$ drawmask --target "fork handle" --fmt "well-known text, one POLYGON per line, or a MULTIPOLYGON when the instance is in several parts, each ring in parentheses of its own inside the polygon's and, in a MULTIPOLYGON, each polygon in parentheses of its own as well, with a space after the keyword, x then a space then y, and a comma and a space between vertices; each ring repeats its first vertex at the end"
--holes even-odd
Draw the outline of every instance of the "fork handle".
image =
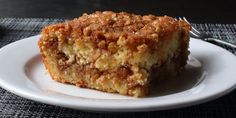
POLYGON ((222 44, 235 48, 236 48, 236 45, 235 44, 224 41, 214 38, 209 38, 206 40, 211 41, 212 41, 222 44))

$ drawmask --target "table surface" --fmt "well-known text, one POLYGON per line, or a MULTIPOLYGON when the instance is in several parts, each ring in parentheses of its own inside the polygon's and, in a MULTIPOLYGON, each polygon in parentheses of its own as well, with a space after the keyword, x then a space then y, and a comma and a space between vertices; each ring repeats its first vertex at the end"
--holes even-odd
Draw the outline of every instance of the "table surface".
MULTIPOLYGON (((236 16, 234 12, 236 8, 231 0, 226 0, 217 2, 198 0, 191 1, 183 0, 173 1, 173 2, 162 0, 148 0, 145 2, 142 0, 138 2, 133 0, 128 1, 122 0, 114 0, 110 1, 106 0, 73 0, 65 2, 62 0, 20 0, 0 0, 0 48, 10 43, 20 39, 38 34, 43 26, 58 22, 62 22, 65 18, 69 19, 80 16, 84 12, 90 13, 97 10, 104 10, 125 11, 143 14, 148 14, 150 13, 158 15, 185 16, 195 23, 193 25, 202 31, 222 40, 227 40, 236 43, 236 16), (64 18, 62 19, 55 19, 57 18, 64 18)), ((177 109, 169 110, 138 113, 107 114, 93 113, 70 109, 35 102, 15 95, 1 88, 0 89, 0 117, 76 117, 96 117, 100 118, 104 117, 109 118, 114 118, 125 117, 130 118, 153 117, 158 116, 163 118, 168 117, 180 118, 187 117, 212 117, 217 118, 228 117, 232 117, 236 116, 236 90, 222 97, 212 101, 198 105, 177 109)), ((235 54, 236 54, 236 50, 222 45, 218 45, 235 54)))

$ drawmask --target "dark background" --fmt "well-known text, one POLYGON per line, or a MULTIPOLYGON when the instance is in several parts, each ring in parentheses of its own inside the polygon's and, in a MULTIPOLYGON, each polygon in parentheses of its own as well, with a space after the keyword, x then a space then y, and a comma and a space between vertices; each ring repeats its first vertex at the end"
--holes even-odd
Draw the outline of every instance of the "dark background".
POLYGON ((27 17, 40 18, 64 18, 68 19, 80 16, 83 12, 91 13, 97 10, 101 10, 124 11, 136 13, 141 14, 169 15, 174 17, 181 16, 185 16, 193 22, 198 23, 236 23, 236 5, 233 0, 218 0, 220 1, 214 0, 0 0, 0 17, 18 17, 23 18, 27 17))
MULTIPOLYGON (((104 10, 123 11, 132 12, 140 14, 144 14, 167 15, 175 17, 181 16, 185 16, 190 19, 190 21, 197 23, 224 23, 228 25, 217 24, 212 25, 210 24, 198 24, 198 28, 205 32, 209 33, 216 37, 223 39, 230 39, 235 40, 236 14, 236 5, 233 0, 222 0, 218 1, 208 0, 154 0, 128 0, 101 0, 103 1, 95 0, 0 0, 0 18, 9 17, 9 19, 2 19, 0 30, 0 47, 9 43, 29 36, 38 34, 42 27, 48 23, 53 23, 52 20, 37 19, 36 21, 31 19, 17 19, 11 20, 11 18, 64 18, 68 19, 78 17, 85 12, 90 13, 97 10, 104 10), (235 23, 229 26, 228 23, 235 23)), ((115 117, 126 118, 130 117, 133 118, 148 117, 146 118, 156 117, 167 118, 165 117, 180 118, 202 118, 206 117, 215 118, 228 118, 236 116, 236 105, 235 100, 236 96, 235 91, 216 100, 207 103, 180 109, 171 110, 140 113, 116 114, 93 114, 76 110, 73 110, 39 103, 16 96, 0 88, 0 117, 58 117, 62 116, 73 117, 93 117, 100 118, 104 117, 109 118, 115 117)), ((231 49, 227 49, 233 51, 231 49)))

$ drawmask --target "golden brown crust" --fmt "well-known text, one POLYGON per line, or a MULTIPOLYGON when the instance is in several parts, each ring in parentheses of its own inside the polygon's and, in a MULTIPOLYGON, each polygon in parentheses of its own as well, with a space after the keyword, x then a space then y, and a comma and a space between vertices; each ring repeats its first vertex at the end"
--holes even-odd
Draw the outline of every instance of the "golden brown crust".
POLYGON ((143 16, 122 12, 120 13, 116 13, 109 11, 103 12, 96 12, 90 15, 86 14, 74 20, 45 27, 42 32, 42 36, 38 44, 39 45, 43 61, 46 67, 53 79, 65 83, 70 83, 82 87, 86 87, 109 92, 117 92, 121 94, 136 96, 145 96, 148 91, 148 87, 150 80, 150 75, 155 70, 155 72, 163 72, 164 67, 166 72, 170 72, 182 69, 186 63, 188 52, 187 50, 188 46, 190 25, 183 21, 179 21, 167 16, 159 17, 151 15, 143 16), (168 69, 164 66, 173 66, 173 69, 168 69))
MULTIPOLYGON (((82 16, 74 20, 49 26, 44 29, 42 34, 50 34, 49 32, 57 31, 63 35, 70 36, 64 39, 66 40, 69 38, 76 42, 82 39, 81 37, 89 37, 94 43, 98 47, 105 49, 105 46, 99 46, 102 42, 107 46, 111 42, 117 41, 119 38, 124 37, 127 41, 130 47, 134 47, 142 43, 148 43, 152 44, 153 42, 157 42, 161 40, 170 39, 167 37, 174 32, 178 30, 179 26, 186 30, 190 30, 190 25, 183 21, 177 21, 170 17, 166 16, 162 17, 158 17, 151 15, 143 16, 126 13, 127 12, 116 13, 109 11, 104 12, 96 12, 89 15, 85 14, 82 16)), ((149 44, 150 48, 154 48, 154 45, 150 45, 149 44)))

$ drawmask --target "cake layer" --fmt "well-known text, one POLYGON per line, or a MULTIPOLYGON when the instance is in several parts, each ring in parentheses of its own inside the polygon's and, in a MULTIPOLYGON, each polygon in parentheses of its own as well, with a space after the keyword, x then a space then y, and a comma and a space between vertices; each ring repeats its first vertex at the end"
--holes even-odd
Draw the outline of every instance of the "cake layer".
POLYGON ((86 14, 77 19, 45 27, 42 32, 42 36, 39 42, 39 45, 45 66, 54 80, 65 83, 74 84, 78 86, 95 89, 108 92, 117 92, 121 94, 134 96, 138 97, 147 95, 148 91, 148 87, 151 80, 151 74, 166 73, 175 75, 183 69, 187 59, 188 53, 189 32, 190 26, 183 21, 179 21, 167 16, 159 17, 151 15, 143 16, 125 13, 126 12, 117 13, 107 11, 103 12, 96 12, 90 15, 86 14))

